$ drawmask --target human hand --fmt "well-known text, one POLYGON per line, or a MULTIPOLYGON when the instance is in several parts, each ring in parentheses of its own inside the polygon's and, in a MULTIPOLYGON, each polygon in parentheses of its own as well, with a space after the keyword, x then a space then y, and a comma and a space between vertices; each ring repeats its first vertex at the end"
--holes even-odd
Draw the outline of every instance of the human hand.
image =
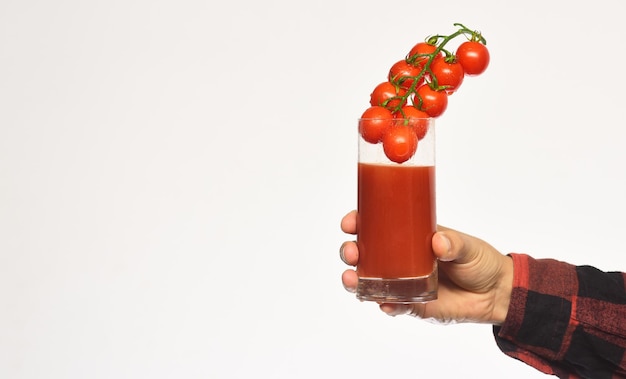
MULTIPOLYGON (((507 313, 512 289, 513 273, 512 258, 502 254, 486 242, 466 234, 439 225, 432 239, 433 251, 439 261, 439 278, 438 299, 427 303, 399 304, 382 303, 379 308, 390 316, 406 314, 440 323, 451 323, 466 322, 498 324, 503 323, 507 313)), ((353 241, 346 241, 341 245, 340 252, 341 259, 348 265, 357 266, 359 255, 357 244, 353 241)), ((356 211, 351 211, 341 219, 341 228, 345 233, 357 235, 356 211)), ((347 291, 355 292, 358 281, 357 272, 351 268, 342 273, 342 282, 347 291)))

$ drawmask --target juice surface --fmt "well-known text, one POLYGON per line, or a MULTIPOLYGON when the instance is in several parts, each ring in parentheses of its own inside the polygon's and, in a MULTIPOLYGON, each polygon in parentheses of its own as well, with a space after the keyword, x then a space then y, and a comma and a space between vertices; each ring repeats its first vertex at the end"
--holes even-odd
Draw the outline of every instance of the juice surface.
POLYGON ((357 225, 358 231, 359 263, 356 270, 360 278, 384 278, 389 279, 419 277, 432 273, 434 259, 431 240, 436 228, 435 195, 435 166, 407 166, 358 163, 358 212, 357 225))

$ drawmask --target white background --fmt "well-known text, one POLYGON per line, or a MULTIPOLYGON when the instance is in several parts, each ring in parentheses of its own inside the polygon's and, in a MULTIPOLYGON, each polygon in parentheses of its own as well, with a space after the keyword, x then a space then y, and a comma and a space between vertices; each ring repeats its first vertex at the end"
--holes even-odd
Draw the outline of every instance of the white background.
POLYGON ((499 352, 488 325, 434 325, 406 317, 387 318, 374 304, 359 302, 341 287, 338 247, 347 237, 339 229, 340 218, 356 205, 356 120, 365 108, 372 88, 384 79, 389 67, 429 34, 450 34, 456 21, 483 32, 491 52, 491 65, 484 75, 467 79, 437 124, 438 222, 484 238, 503 252, 515 251, 613 270, 626 270, 623 243, 626 183, 623 13, 621 0, 585 2, 557 1, 306 1, 171 1, 159 0, 57 1, 1 0, 0 5, 0 378, 335 378, 424 377, 424 373, 441 378, 539 378, 545 376, 499 352))

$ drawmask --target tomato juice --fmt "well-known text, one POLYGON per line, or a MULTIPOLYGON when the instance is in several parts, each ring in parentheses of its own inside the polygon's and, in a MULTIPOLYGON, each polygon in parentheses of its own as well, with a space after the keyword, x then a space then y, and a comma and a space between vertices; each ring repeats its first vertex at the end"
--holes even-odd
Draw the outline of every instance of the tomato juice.
POLYGON ((432 274, 435 267, 435 261, 432 249, 431 239, 436 230, 435 193, 435 166, 420 166, 388 164, 358 163, 358 212, 357 221, 359 257, 357 272, 360 279, 374 278, 379 279, 398 279, 423 277, 432 274))

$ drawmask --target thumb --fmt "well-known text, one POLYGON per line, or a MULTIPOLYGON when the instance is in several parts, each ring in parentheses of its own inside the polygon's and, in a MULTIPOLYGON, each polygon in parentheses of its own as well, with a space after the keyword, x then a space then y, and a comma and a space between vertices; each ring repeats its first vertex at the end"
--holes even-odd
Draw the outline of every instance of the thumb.
POLYGON ((435 256, 441 261, 454 261, 457 263, 465 263, 471 261, 479 250, 481 241, 475 238, 455 230, 439 226, 438 225, 438 230, 433 236, 432 241, 432 245, 435 256))

